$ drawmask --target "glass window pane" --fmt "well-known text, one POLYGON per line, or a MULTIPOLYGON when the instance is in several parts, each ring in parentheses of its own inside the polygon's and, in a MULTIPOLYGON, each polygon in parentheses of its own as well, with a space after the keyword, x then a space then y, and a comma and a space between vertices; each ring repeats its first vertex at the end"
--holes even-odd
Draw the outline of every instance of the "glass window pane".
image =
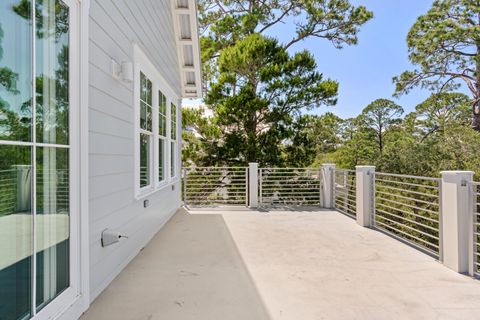
POLYGON ((147 95, 146 82, 146 78, 144 74, 141 71, 140 76, 140 99, 144 101, 148 100, 147 99, 146 97, 147 95))
POLYGON ((37 291, 36 301, 37 311, 42 308, 68 287, 70 278, 69 269, 69 216, 70 212, 69 201, 69 150, 61 148, 37 148, 36 197, 36 239, 37 261, 36 279, 37 291))
POLYGON ((159 170, 159 181, 161 181, 165 180, 165 172, 164 168, 165 164, 165 143, 163 139, 159 139, 159 170))
POLYGON ((152 104, 152 83, 147 77, 146 84, 146 98, 145 102, 151 106, 152 104))
POLYGON ((140 134, 140 187, 145 187, 150 185, 150 136, 146 134, 140 134))
POLYGON ((32 186, 31 147, 0 145, 0 319, 21 319, 30 315, 32 293, 31 289, 32 279, 32 212, 31 208, 32 198, 32 186))
POLYGON ((31 1, 8 0, 0 1, 0 140, 31 141, 32 99, 32 46, 31 1))
POLYGON ((166 137, 166 99, 165 94, 164 96, 160 90, 159 93, 159 135, 166 137))
POLYGON ((159 114, 159 134, 160 136, 164 136, 164 118, 162 114, 159 114))
POLYGON ((176 122, 176 107, 172 102, 171 107, 171 139, 176 140, 177 131, 176 122))
POLYGON ((144 102, 140 102, 140 128, 146 130, 147 126, 147 114, 146 116, 147 111, 147 107, 145 103, 144 102))
POLYGON ((162 134, 165 138, 167 134, 167 118, 165 115, 163 118, 163 125, 162 123, 163 129, 163 134, 162 134))
POLYGON ((176 169, 176 161, 175 163, 176 156, 175 158, 176 152, 176 146, 175 142, 172 141, 171 144, 170 157, 171 155, 171 177, 175 177, 176 169))
POLYGON ((146 130, 152 132, 152 107, 148 105, 146 107, 146 130))
POLYGON ((36 36, 36 117, 37 125, 36 132, 38 142, 68 145, 69 117, 69 8, 60 1, 50 0, 36 0, 36 25, 37 29, 36 36))

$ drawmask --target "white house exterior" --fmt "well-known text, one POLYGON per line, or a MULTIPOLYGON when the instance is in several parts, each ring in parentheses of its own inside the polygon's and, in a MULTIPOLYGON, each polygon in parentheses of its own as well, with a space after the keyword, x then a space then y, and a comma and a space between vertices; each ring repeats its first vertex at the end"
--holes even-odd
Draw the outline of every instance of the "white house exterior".
POLYGON ((181 125, 180 99, 201 96, 199 49, 195 0, 32 0, 5 0, 0 6, 0 319, 77 319, 116 276, 137 254, 181 205, 180 169, 181 125), (108 235, 117 243, 109 244, 108 235))

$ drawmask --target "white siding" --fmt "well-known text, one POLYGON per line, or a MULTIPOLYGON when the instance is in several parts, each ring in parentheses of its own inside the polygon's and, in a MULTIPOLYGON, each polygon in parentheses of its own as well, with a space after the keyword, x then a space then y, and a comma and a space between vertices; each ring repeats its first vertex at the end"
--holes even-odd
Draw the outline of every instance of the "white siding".
POLYGON ((148 208, 143 208, 143 199, 137 202, 134 197, 134 129, 133 84, 113 79, 110 71, 111 59, 118 61, 133 61, 133 43, 138 44, 178 96, 182 94, 170 4, 170 0, 93 0, 90 7, 89 83, 89 171, 90 271, 91 301, 95 298, 139 251, 168 219, 180 205, 180 182, 168 186, 147 198, 151 202, 148 208), (101 231, 107 228, 120 231, 129 238, 107 248, 102 248, 100 242, 101 231))

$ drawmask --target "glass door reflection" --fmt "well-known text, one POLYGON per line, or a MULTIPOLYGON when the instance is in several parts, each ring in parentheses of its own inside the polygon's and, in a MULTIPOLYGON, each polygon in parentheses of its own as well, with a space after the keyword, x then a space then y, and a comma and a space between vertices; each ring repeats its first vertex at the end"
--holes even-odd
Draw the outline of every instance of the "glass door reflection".
POLYGON ((70 35, 70 14, 68 6, 58 0, 6 0, 0 2, 0 239, 0 320, 30 319, 70 286, 70 147, 69 143, 70 35))

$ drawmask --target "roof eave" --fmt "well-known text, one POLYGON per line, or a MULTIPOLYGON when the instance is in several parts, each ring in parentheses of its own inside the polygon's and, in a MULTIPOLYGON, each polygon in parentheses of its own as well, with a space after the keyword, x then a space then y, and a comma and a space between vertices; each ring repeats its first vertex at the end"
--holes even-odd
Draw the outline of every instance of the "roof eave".
POLYGON ((179 62, 179 69, 181 82, 182 98, 202 98, 202 84, 200 52, 198 22, 197 7, 196 0, 171 0, 175 35, 177 46, 177 54, 179 62))

